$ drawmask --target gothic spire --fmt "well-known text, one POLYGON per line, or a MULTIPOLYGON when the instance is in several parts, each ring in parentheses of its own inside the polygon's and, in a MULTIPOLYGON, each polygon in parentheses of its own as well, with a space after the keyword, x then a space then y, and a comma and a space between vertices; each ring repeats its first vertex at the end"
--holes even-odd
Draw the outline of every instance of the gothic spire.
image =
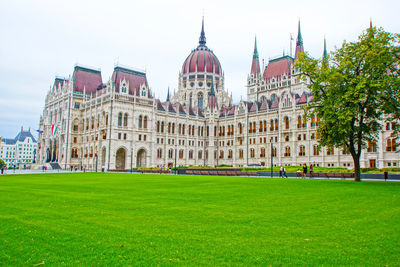
POLYGON ((303 41, 303 39, 301 33, 300 21, 299 19, 298 26, 298 34, 296 44, 295 55, 295 59, 299 58, 298 57, 298 53, 304 52, 303 41))
POLYGON ((371 17, 370 20, 370 28, 373 28, 372 19, 371 17))
POLYGON ((255 35, 255 43, 254 48, 253 59, 259 59, 259 56, 257 46, 257 40, 255 35))
POLYGON ((251 74, 257 75, 260 74, 259 56, 258 54, 257 45, 257 41, 255 36, 255 41, 253 57, 251 69, 251 74))
POLYGON ((301 45, 302 47, 303 43, 303 39, 301 33, 300 21, 299 19, 298 26, 298 34, 296 44, 296 46, 300 46, 301 45))
POLYGON ((326 39, 324 36, 324 48, 323 55, 323 59, 326 59, 328 55, 327 53, 326 46, 326 39))
POLYGON ((168 86, 167 100, 166 98, 167 103, 168 102, 170 101, 170 91, 168 86))
POLYGON ((199 41, 199 46, 205 46, 206 44, 206 39, 204 29, 204 16, 202 19, 202 27, 200 36, 199 41))

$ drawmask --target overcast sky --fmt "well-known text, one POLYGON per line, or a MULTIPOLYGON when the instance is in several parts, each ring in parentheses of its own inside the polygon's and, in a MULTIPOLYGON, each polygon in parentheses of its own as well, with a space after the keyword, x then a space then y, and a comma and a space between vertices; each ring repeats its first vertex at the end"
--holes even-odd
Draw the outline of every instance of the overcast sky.
POLYGON ((288 53, 290 45, 290 34, 297 37, 297 23, 300 18, 305 50, 315 57, 322 56, 324 35, 326 36, 328 52, 345 40, 352 41, 368 26, 371 17, 375 26, 381 26, 387 31, 400 33, 399 9, 400 1, 351 1, 347 0, 328 1, 316 0, 256 1, 250 0, 242 1, 184 1, 120 0, 100 1, 70 0, 66 1, 52 0, 14 0, 0 2, 0 137, 14 137, 22 126, 36 131, 44 104, 45 96, 57 75, 67 77, 73 73, 74 64, 78 63, 102 69, 103 82, 107 82, 116 63, 146 70, 149 85, 157 97, 165 100, 168 86, 177 89, 178 74, 186 57, 197 46, 201 27, 201 18, 204 13, 207 44, 219 59, 225 74, 225 89, 233 93, 234 103, 246 98, 245 82, 250 69, 255 34, 257 38, 260 57, 266 60, 281 55, 284 49, 288 53))

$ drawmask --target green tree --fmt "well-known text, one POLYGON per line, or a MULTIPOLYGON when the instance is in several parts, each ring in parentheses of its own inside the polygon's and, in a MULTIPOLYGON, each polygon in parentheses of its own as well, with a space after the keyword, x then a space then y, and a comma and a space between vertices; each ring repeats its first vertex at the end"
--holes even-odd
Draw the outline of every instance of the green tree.
POLYGON ((397 139, 399 134, 400 98, 399 61, 400 60, 399 35, 386 32, 381 28, 371 27, 361 34, 355 42, 344 42, 340 48, 336 48, 330 55, 319 59, 311 58, 306 52, 300 55, 296 65, 302 72, 302 78, 309 80, 309 87, 314 95, 314 100, 304 108, 308 117, 315 113, 321 120, 318 130, 321 137, 318 143, 322 146, 333 146, 345 149, 350 153, 353 159, 355 168, 355 181, 360 181, 360 157, 363 149, 370 142, 376 141, 380 132, 386 122, 392 123, 393 137, 397 139))
POLYGON ((8 167, 7 166, 3 159, 0 158, 0 169, 4 167, 8 167))

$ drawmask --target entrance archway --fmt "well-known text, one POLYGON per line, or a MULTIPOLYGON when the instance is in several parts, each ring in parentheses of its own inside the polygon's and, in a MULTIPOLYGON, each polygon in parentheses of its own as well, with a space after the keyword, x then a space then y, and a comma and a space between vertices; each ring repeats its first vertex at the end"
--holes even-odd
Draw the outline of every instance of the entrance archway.
POLYGON ((137 162, 136 166, 139 168, 145 168, 146 166, 146 153, 145 149, 140 149, 137 154, 137 162))
POLYGON ((125 149, 124 148, 120 148, 117 150, 116 157, 116 169, 119 170, 123 170, 125 169, 126 153, 125 149))

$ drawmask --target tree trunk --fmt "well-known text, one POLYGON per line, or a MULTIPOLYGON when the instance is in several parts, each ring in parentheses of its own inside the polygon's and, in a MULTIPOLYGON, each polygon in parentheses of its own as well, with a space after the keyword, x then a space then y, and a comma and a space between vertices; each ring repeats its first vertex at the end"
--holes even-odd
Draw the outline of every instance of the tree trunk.
POLYGON ((361 178, 360 165, 360 158, 356 156, 353 156, 354 166, 355 175, 354 177, 354 181, 358 182, 362 181, 359 179, 361 178))

